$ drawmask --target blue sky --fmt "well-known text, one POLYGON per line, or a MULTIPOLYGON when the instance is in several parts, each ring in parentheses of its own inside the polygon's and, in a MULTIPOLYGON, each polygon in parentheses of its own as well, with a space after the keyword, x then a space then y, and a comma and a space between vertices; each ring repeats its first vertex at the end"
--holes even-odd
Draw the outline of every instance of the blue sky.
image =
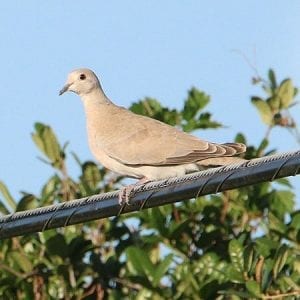
MULTIPOLYGON (((80 67, 88 67, 94 70, 99 76, 106 94, 117 104, 128 107, 132 102, 147 96, 155 97, 165 105, 180 108, 189 88, 195 86, 211 95, 212 101, 209 107, 215 118, 229 127, 223 130, 196 132, 198 136, 217 142, 231 141, 239 130, 247 135, 250 144, 257 144, 261 139, 265 130, 249 100, 251 95, 262 92, 251 84, 253 71, 235 50, 242 52, 255 64, 261 75, 265 75, 269 67, 273 68, 280 79, 292 77, 296 85, 300 86, 300 1, 294 1, 181 1, 62 1, 54 0, 49 1, 6 1, 1 4, 0 15, 1 77, 0 158, 0 177, 17 197, 20 190, 38 193, 42 183, 52 174, 52 170, 35 158, 40 155, 30 138, 34 122, 39 121, 52 125, 61 142, 70 141, 68 150, 76 152, 82 160, 92 159, 86 140, 84 113, 79 98, 71 93, 59 98, 58 91, 63 85, 70 70, 80 67)), ((293 150, 300 147, 287 132, 275 129, 271 137, 273 145, 281 151, 293 150)), ((76 165, 70 158, 69 164, 70 174, 79 174, 76 165)), ((294 107, 294 115, 299 123, 299 107, 294 107)))

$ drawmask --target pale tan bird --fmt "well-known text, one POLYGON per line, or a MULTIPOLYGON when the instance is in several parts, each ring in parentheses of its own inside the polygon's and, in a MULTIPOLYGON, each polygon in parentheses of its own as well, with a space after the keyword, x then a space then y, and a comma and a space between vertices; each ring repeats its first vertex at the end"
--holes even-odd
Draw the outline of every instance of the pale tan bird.
POLYGON ((243 159, 233 156, 245 152, 246 146, 240 143, 232 143, 218 144, 205 141, 183 132, 176 128, 151 118, 139 115, 116 105, 106 96, 95 73, 88 69, 76 69, 69 74, 65 85, 59 93, 61 95, 67 91, 72 91, 80 96, 84 106, 87 123, 88 140, 91 151, 97 160, 106 168, 125 176, 140 179, 135 185, 130 185, 122 189, 119 197, 120 203, 127 202, 134 186, 150 181, 180 176, 192 172, 202 170, 208 167, 220 166, 238 162, 243 159))

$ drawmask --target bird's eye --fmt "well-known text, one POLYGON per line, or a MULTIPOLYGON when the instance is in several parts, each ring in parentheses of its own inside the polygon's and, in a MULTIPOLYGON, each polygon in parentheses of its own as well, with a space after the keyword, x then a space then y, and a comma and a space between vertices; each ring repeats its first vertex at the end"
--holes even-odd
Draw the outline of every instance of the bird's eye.
POLYGON ((86 75, 84 74, 80 74, 79 78, 81 79, 79 80, 85 80, 86 79, 86 75))

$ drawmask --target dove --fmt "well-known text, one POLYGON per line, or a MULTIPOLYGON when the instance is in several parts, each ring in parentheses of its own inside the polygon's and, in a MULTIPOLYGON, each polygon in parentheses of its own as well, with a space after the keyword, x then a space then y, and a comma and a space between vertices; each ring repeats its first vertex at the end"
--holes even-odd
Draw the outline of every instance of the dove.
POLYGON ((174 127, 154 119, 134 113, 122 107, 116 105, 107 97, 102 88, 99 80, 95 73, 89 69, 81 68, 73 71, 68 75, 66 83, 59 93, 60 96, 67 91, 73 92, 80 96, 83 104, 86 117, 88 143, 93 156, 106 168, 124 176, 139 179, 136 183, 123 187, 119 194, 119 204, 129 203, 129 198, 135 186, 148 182, 175 177, 212 167, 221 166, 239 162, 244 159, 234 156, 246 152, 246 145, 239 143, 228 143, 220 144, 206 141, 184 132, 174 127))

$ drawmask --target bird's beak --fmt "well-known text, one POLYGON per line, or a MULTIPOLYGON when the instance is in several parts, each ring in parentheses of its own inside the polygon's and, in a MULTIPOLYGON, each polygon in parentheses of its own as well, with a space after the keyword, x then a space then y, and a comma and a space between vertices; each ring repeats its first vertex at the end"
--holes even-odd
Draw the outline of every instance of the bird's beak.
POLYGON ((71 83, 66 83, 68 84, 65 84, 63 88, 59 91, 59 95, 61 95, 69 90, 69 88, 71 85, 71 83))

